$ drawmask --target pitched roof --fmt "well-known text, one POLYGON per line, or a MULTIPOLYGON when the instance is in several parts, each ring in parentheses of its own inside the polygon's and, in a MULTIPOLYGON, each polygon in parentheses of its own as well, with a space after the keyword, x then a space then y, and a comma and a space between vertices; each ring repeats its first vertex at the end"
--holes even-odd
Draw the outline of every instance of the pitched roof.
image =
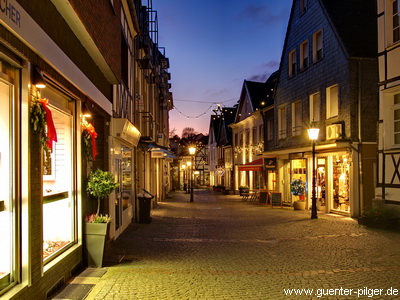
POLYGON ((320 0, 321 3, 339 39, 350 57, 377 57, 377 19, 376 15, 377 11, 376 4, 376 0, 320 0))

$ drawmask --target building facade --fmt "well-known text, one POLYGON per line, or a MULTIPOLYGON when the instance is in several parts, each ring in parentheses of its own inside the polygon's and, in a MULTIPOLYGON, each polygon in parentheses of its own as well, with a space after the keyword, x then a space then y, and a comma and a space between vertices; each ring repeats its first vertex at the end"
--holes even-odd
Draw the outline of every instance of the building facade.
POLYGON ((282 193, 283 204, 290 206, 297 197, 291 194, 290 182, 299 178, 307 184, 308 208, 311 204, 312 164, 311 142, 306 132, 311 123, 321 129, 316 147, 316 189, 319 209, 323 211, 341 213, 353 216, 359 216, 364 205, 374 199, 374 192, 376 160, 376 129, 378 109, 376 87, 377 79, 376 40, 376 22, 374 21, 375 5, 374 1, 333 1, 315 0, 303 1, 295 0, 293 2, 282 54, 274 107, 275 145, 269 145, 265 155, 276 156, 278 167, 277 189, 282 193), (359 26, 350 26, 356 18, 359 26))
POLYGON ((377 1, 378 31, 378 50, 379 72, 379 136, 378 157, 379 155, 376 200, 392 209, 397 208, 400 203, 400 179, 398 171, 398 163, 400 155, 399 146, 400 142, 398 126, 399 119, 400 89, 400 70, 398 67, 400 60, 400 36, 399 32, 400 6, 400 2, 396 0, 381 0, 377 1))
MULTIPOLYGON (((138 170, 140 136, 147 135, 145 126, 151 127, 154 138, 161 144, 168 145, 168 113, 172 106, 172 98, 169 89, 166 59, 162 51, 156 66, 158 73, 140 73, 138 47, 135 38, 147 30, 140 27, 140 18, 148 18, 152 9, 142 6, 141 1, 102 1, 93 11, 91 2, 79 1, 3 1, 0 6, 0 65, 1 108, 0 135, 6 142, 0 148, 0 171, 2 182, 0 209, 1 234, 4 239, 0 251, 0 299, 46 299, 84 265, 82 232, 84 216, 94 211, 95 204, 86 192, 86 181, 91 170, 98 168, 111 171, 121 186, 101 203, 101 212, 111 214, 112 220, 108 239, 112 241, 134 220, 137 213, 137 179, 144 181, 138 170), (144 121, 142 111, 150 111, 154 117, 151 123, 144 121), (147 92, 146 103, 139 101, 147 92), (46 87, 38 85, 43 80, 46 87), (155 77, 149 82, 149 74, 155 77)), ((169 166, 164 160, 155 159, 149 163, 151 168, 159 170, 150 188, 161 201, 169 187, 162 181, 169 166)))

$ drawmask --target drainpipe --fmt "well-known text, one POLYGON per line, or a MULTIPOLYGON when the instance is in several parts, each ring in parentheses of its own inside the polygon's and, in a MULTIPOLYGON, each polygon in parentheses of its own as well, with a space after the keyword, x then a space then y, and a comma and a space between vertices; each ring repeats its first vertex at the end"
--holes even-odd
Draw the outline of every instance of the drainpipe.
POLYGON ((363 201, 363 184, 362 153, 362 145, 363 139, 362 141, 361 122, 361 99, 361 90, 362 92, 361 86, 362 82, 361 77, 361 73, 362 67, 361 60, 358 60, 358 100, 358 139, 359 143, 358 148, 358 158, 359 170, 358 174, 359 186, 359 209, 358 216, 361 216, 362 212, 364 208, 363 201))

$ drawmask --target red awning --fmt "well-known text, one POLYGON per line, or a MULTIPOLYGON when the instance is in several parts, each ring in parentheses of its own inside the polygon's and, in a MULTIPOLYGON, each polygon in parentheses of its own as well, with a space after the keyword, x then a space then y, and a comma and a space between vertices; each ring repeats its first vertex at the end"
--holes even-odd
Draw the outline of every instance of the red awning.
POLYGON ((239 171, 262 171, 263 167, 263 159, 262 158, 249 162, 243 165, 241 165, 238 167, 239 171))

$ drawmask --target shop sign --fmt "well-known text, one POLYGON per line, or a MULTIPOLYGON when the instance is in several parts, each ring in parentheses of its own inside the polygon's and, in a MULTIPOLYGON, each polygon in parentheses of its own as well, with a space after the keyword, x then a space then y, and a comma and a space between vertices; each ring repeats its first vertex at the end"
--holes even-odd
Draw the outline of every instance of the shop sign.
POLYGON ((275 158, 264 158, 264 168, 267 170, 275 170, 277 167, 277 159, 275 158))
POLYGON ((113 118, 112 120, 113 134, 114 136, 122 139, 136 147, 138 145, 141 134, 139 130, 128 120, 124 118, 113 118))
POLYGON ((153 150, 152 152, 151 150, 151 158, 163 158, 164 156, 164 152, 162 151, 153 150))

